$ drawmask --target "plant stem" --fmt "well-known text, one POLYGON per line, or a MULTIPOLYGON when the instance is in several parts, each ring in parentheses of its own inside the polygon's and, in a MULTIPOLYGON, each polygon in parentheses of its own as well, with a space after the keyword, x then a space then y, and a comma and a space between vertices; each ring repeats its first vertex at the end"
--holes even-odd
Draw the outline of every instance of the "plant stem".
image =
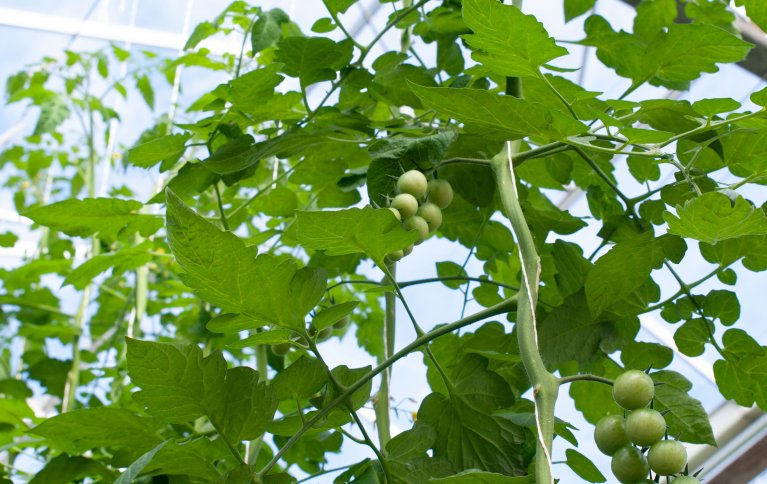
MULTIPOLYGON (((376 415, 376 423, 380 448, 384 453, 386 445, 391 438, 390 429, 390 395, 389 391, 391 378, 391 368, 386 368, 381 376, 381 381, 376 401, 374 406, 376 415)), ((385 302, 385 308, 383 334, 383 358, 378 362, 381 363, 391 357, 394 350, 394 346, 396 326, 396 295, 391 292, 386 292, 384 296, 385 302)), ((392 277, 396 278, 396 262, 387 263, 387 268, 392 277)))
MULTIPOLYGON (((88 308, 90 301, 91 284, 89 283, 83 290, 74 322, 79 331, 74 337, 72 343, 72 362, 65 381, 64 397, 62 403, 62 414, 75 409, 77 389, 79 385, 81 360, 80 351, 81 338, 85 328, 88 308)), ((95 145, 95 125, 93 109, 89 107, 88 116, 88 123, 85 132, 88 148, 88 155, 84 181, 90 198, 96 197, 96 181, 97 155, 95 145)), ((100 246, 99 239, 92 235, 90 257, 96 257, 99 253, 100 246)), ((89 90, 89 82, 86 82, 86 95, 89 90)), ((90 80, 86 76, 86 81, 90 80)))
POLYGON ((505 151, 493 157, 493 165, 503 208, 511 223, 513 232, 517 238, 523 278, 523 283, 518 294, 518 299, 516 329, 521 358, 534 390, 536 426, 538 433, 535 461, 536 483, 541 484, 553 484, 554 480, 551 469, 552 462, 551 455, 555 421, 554 412, 560 381, 546 369, 538 348, 535 309, 537 300, 540 269, 540 259, 538 255, 518 198, 515 178, 512 170, 513 154, 518 143, 507 142, 505 151))
POLYGON ((613 380, 603 377, 597 375, 589 374, 577 374, 559 378, 559 384, 561 385, 569 383, 576 381, 592 381, 604 383, 610 385, 614 384, 613 380))
POLYGON ((369 381, 389 367, 418 348, 445 334, 488 318, 507 313, 517 306, 517 295, 496 305, 454 322, 437 328, 421 336, 395 353, 390 357, 353 384, 348 387, 335 399, 321 409, 310 419, 278 450, 270 461, 257 473, 257 477, 261 478, 268 473, 280 459, 303 435, 307 431, 339 405, 344 403, 348 397, 365 385, 369 381))

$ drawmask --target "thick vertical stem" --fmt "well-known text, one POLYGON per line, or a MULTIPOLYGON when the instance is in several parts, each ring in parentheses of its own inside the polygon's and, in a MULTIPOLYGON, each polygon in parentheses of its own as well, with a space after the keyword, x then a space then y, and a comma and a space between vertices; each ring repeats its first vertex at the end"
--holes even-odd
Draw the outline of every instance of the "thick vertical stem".
MULTIPOLYGON (((79 383, 81 358, 80 357, 81 336, 84 331, 87 317, 88 306, 90 301, 90 284, 84 288, 74 323, 78 330, 78 334, 72 340, 72 363, 65 382, 64 397, 62 404, 62 412, 74 411, 76 400, 76 394, 79 383)), ((96 178, 97 159, 94 135, 94 118, 93 113, 89 111, 89 121, 87 133, 89 151, 85 173, 85 183, 87 187, 89 197, 96 197, 96 178)), ((99 254, 99 238, 94 235, 91 239, 91 258, 99 254)))
POLYGON ((517 239, 523 278, 518 298, 516 329, 521 358, 534 390, 536 422, 538 437, 536 448, 535 466, 536 482, 540 484, 553 484, 554 480, 551 470, 551 456, 554 428, 554 411, 559 385, 558 379, 546 369, 538 348, 535 309, 537 300, 540 268, 540 260, 519 202, 515 179, 512 169, 512 158, 519 143, 506 142, 505 150, 493 158, 493 166, 503 207, 511 223, 513 232, 517 239))
MULTIPOLYGON (((386 368, 381 375, 381 381, 375 405, 376 419, 376 424, 381 451, 385 453, 385 446, 391 438, 390 429, 390 394, 391 368, 386 368)), ((384 351, 383 358, 379 360, 379 364, 391 357, 394 351, 394 345, 396 326, 396 294, 393 292, 385 292, 385 310, 383 334, 382 335, 384 351)), ((387 263, 387 268, 392 278, 396 280, 396 263, 387 263)))
MULTIPOLYGON (((259 345, 255 348, 256 368, 261 382, 268 382, 268 376, 267 345, 259 345)), ((246 461, 247 464, 254 465, 256 462, 262 446, 264 434, 262 434, 248 443, 246 461)))

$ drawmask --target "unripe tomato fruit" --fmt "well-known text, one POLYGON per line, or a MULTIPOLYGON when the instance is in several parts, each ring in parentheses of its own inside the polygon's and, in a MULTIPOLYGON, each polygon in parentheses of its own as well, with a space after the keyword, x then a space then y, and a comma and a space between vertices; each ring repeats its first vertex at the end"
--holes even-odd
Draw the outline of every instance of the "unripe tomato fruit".
POLYGON ((418 199, 422 198, 426 194, 427 188, 427 180, 424 174, 417 170, 411 170, 402 174, 397 181, 397 191, 401 194, 405 193, 413 196, 418 199))
POLYGON ((452 201, 453 197, 453 190, 451 185, 448 181, 440 179, 435 179, 428 182, 427 192, 428 194, 428 201, 434 203, 442 209, 448 207, 452 201))
POLYGON ((625 431, 625 419, 620 415, 608 415, 599 420, 595 427, 594 438, 596 444, 600 451, 606 455, 611 456, 619 449, 630 444, 630 443, 625 431))
POLYGON ((415 197, 406 193, 395 196, 391 203, 391 207, 399 211, 400 215, 400 219, 406 219, 415 215, 418 209, 418 202, 415 197))
POLYGON ((649 471, 649 467, 642 453, 635 447, 629 445, 620 449, 613 455, 611 463, 611 469, 616 478, 622 483, 633 483, 647 477, 649 471))
POLYGON ((333 328, 331 327, 326 327, 319 331, 316 336, 316 340, 319 342, 329 339, 332 334, 333 328))
POLYGON ((431 202, 427 202, 420 206, 416 213, 426 221, 430 232, 434 231, 442 224, 442 211, 437 205, 431 202))
POLYGON ((613 386, 613 396, 617 404, 626 409, 633 410, 644 407, 649 404, 654 396, 654 383, 651 377, 645 373, 639 370, 629 370, 617 377, 613 386))
POLYGON ((647 455, 647 459, 651 469, 658 474, 663 475, 671 475, 681 472, 684 468, 687 461, 687 454, 684 445, 678 441, 674 440, 661 440, 650 447, 647 455))
POLYGON ((404 255, 406 256, 413 252, 414 246, 412 243, 411 245, 410 245, 404 249, 403 250, 404 255))
POLYGON ((402 221, 400 220, 402 219, 400 211, 396 208, 392 207, 387 208, 392 212, 398 221, 402 221))
POLYGON ((290 351, 291 347, 291 343, 283 343, 271 345, 271 349, 272 353, 276 356, 285 356, 290 351))
POLYGON ((428 236, 429 232, 429 228, 427 222, 421 217, 415 214, 414 216, 407 218, 402 226, 408 231, 413 230, 417 230, 419 235, 419 239, 415 244, 419 244, 425 240, 428 236))
POLYGON ((401 260, 405 255, 403 250, 397 250, 386 255, 386 257, 387 261, 394 262, 401 260))
POLYGON ((625 428, 627 436, 632 443, 645 447, 650 446, 661 440, 665 434, 666 428, 666 423, 664 417, 656 410, 647 408, 644 408, 633 411, 626 419, 625 428))
POLYGON ((334 323, 333 326, 334 329, 341 330, 345 329, 345 328, 349 325, 350 321, 349 315, 345 316, 340 320, 334 323))

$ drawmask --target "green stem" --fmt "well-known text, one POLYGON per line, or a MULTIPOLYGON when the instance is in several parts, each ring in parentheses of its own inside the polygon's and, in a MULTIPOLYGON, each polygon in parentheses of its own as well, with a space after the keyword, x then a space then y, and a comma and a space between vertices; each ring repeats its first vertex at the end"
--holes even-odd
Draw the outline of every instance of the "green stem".
MULTIPOLYGON (((74 323, 78 330, 72 341, 72 362, 66 378, 64 396, 62 403, 62 414, 75 409, 77 389, 79 385, 81 358, 80 351, 81 337, 85 329, 87 316, 87 312, 90 301, 91 284, 88 284, 83 290, 74 323)), ((85 176, 85 183, 89 197, 94 198, 96 194, 96 179, 97 155, 95 146, 94 117, 93 109, 89 109, 88 114, 88 124, 85 133, 87 138, 88 154, 85 176)), ((91 239, 91 246, 90 257, 96 257, 99 253, 100 247, 98 238, 94 235, 91 239)), ((89 82, 87 82, 86 94, 89 90, 89 82)))
POLYGON ((350 386, 332 401, 321 409, 310 419, 278 450, 270 461, 257 473, 257 477, 261 478, 269 472, 280 459, 307 431, 324 418, 339 405, 344 403, 353 393, 361 388, 376 376, 418 348, 448 333, 488 318, 507 313, 517 306, 517 297, 514 296, 496 305, 454 322, 437 328, 421 336, 395 353, 385 361, 380 364, 350 386))
MULTIPOLYGON (((346 407, 359 429, 363 437, 364 442, 373 452, 379 460, 384 472, 385 482, 390 483, 392 482, 384 456, 372 440, 355 410, 347 399, 344 403, 346 407)), ((310 336, 304 333, 304 338, 308 341, 310 349, 317 359, 326 369, 328 367, 315 343, 310 336)), ((328 377, 333 385, 339 393, 343 393, 346 388, 335 377, 332 372, 328 371, 328 377)))
POLYGON ((537 484, 553 484, 554 480, 551 469, 552 461, 551 456, 555 421, 554 412, 560 380, 548 371, 542 359, 538 348, 535 309, 537 300, 540 269, 540 259, 537 253, 534 242, 519 202, 515 178, 512 170, 513 156, 515 149, 512 142, 507 142, 505 151, 492 158, 499 192, 504 210, 511 223, 513 232, 517 239, 520 254, 523 283, 518 295, 518 301, 516 329, 521 358, 534 390, 536 425, 538 433, 535 458, 536 480, 537 484))
POLYGON ((576 146, 574 149, 578 154, 613 191, 619 197, 623 200, 629 210, 633 209, 633 204, 632 200, 622 193, 615 183, 612 180, 599 166, 594 159, 581 148, 576 146))
MULTIPOLYGON (((259 382, 268 382, 268 370, 267 349, 267 345, 257 345, 255 349, 256 366, 259 376, 259 382)), ((264 435, 263 433, 255 439, 249 442, 246 460, 249 465, 254 465, 256 462, 262 446, 264 435)))
MULTIPOLYGON (((391 368, 386 368, 381 376, 381 381, 376 401, 374 406, 376 415, 376 425, 378 433, 379 444, 383 452, 391 437, 390 430, 390 394, 391 368)), ((394 350, 394 346, 396 326, 396 295, 390 291, 384 294, 385 304, 385 308, 383 334, 382 333, 384 350, 383 357, 378 363, 381 363, 391 357, 394 350)), ((396 277, 396 262, 387 263, 387 268, 392 277, 396 277)))
POLYGON ((229 231, 230 230, 228 222, 225 211, 223 205, 221 194, 218 186, 218 182, 213 184, 213 185, 217 201, 218 211, 219 209, 220 218, 222 226, 225 231, 229 231))
POLYGON ((561 385, 577 381, 592 381, 604 383, 610 385, 614 384, 613 380, 603 377, 591 374, 577 374, 559 378, 559 384, 561 385))
POLYGON ((334 22, 348 39, 352 41, 355 46, 361 49, 364 47, 356 41, 352 35, 348 31, 344 26, 340 20, 335 10, 328 5, 328 0, 323 0, 323 3, 334 22))

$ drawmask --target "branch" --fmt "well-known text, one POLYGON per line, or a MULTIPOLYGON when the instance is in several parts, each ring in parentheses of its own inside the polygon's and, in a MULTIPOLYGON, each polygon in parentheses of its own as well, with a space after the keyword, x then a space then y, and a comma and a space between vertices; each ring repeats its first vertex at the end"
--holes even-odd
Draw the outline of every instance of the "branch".
POLYGON ((578 374, 559 378, 559 384, 561 385, 577 381, 592 381, 604 383, 612 386, 614 384, 613 380, 599 376, 591 374, 578 374))
POLYGON ((271 470, 285 453, 311 428, 320 421, 339 405, 344 403, 348 397, 361 388, 369 381, 401 359, 420 347, 443 335, 477 322, 502 314, 506 314, 517 306, 517 297, 514 296, 496 305, 454 322, 437 328, 421 336, 394 354, 353 384, 346 388, 338 397, 321 409, 278 450, 270 461, 257 473, 257 477, 261 478, 271 470))

